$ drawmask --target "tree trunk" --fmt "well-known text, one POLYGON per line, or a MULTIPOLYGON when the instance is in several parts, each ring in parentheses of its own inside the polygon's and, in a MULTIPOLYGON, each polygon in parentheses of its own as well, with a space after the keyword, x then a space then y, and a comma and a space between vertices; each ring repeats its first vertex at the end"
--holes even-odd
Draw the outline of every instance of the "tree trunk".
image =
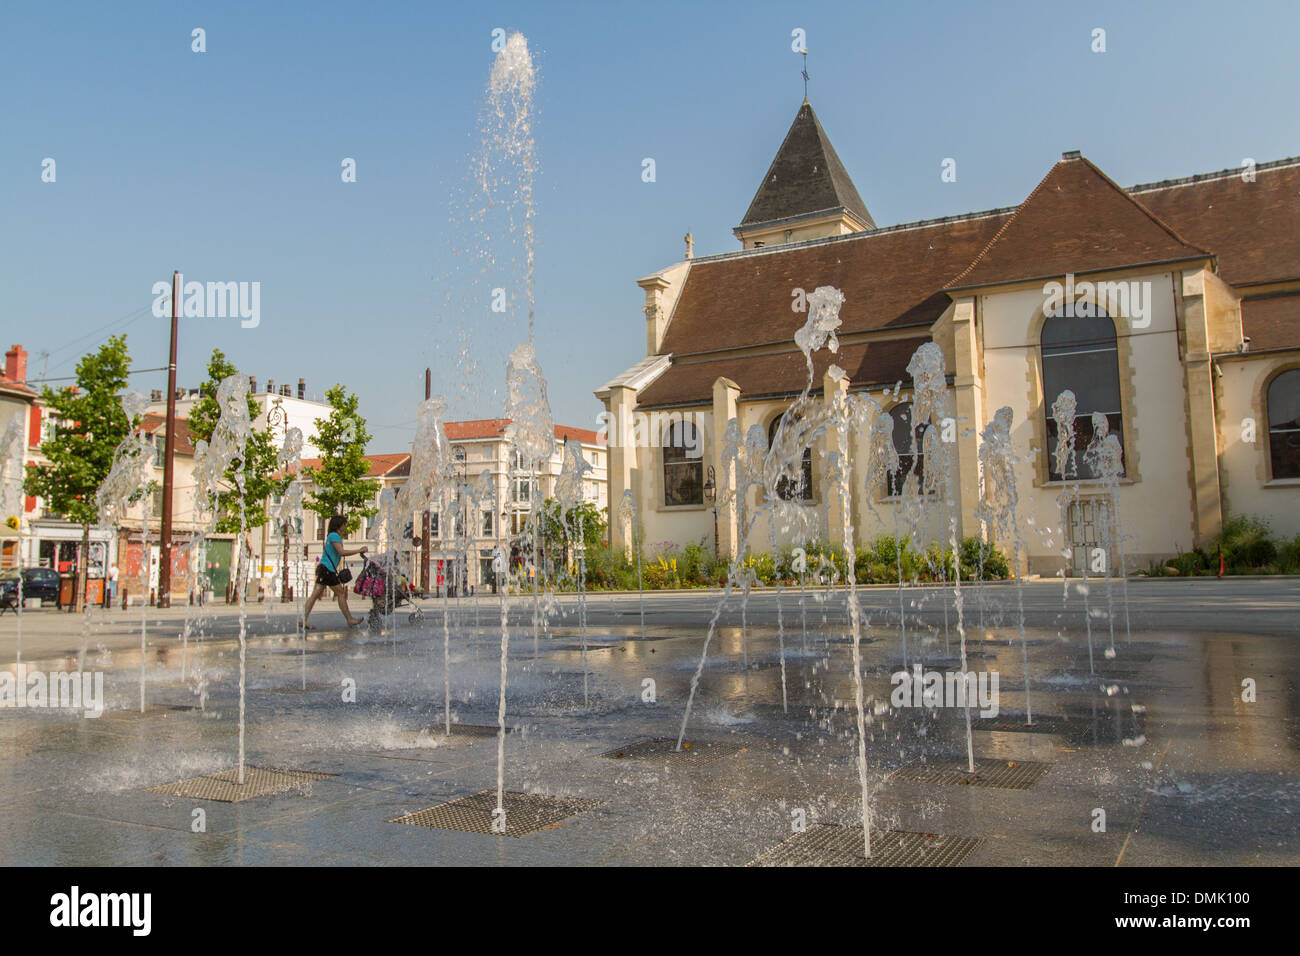
POLYGON ((90 531, 90 524, 83 524, 83 533, 82 544, 78 555, 75 590, 73 606, 75 612, 80 613, 83 609, 88 567, 90 531))

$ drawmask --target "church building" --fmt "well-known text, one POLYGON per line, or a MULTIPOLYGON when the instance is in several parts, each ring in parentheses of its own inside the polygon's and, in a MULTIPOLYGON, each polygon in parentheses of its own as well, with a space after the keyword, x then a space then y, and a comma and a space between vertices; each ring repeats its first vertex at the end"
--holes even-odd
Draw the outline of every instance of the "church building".
MULTIPOLYGON (((855 464, 850 516, 856 544, 896 530, 920 484, 901 477, 924 472, 923 445, 911 425, 909 360, 924 342, 942 349, 957 425, 953 439, 960 535, 993 537, 977 509, 984 491, 978 436, 1001 407, 1011 409, 1020 527, 1026 540, 1020 571, 1050 576, 1099 545, 1109 490, 1081 459, 1074 475, 1057 473, 1053 401, 1067 389, 1077 398, 1076 448, 1084 450, 1101 415, 1123 452, 1114 501, 1123 561, 1129 573, 1212 541, 1229 515, 1262 517, 1280 539, 1300 535, 1300 157, 1123 189, 1078 152, 1065 152, 1019 206, 883 227, 875 223, 809 102, 805 100, 738 227, 739 251, 694 258, 688 236, 686 258, 638 280, 645 294, 646 358, 595 392, 606 408, 610 503, 631 490, 645 542, 716 541, 721 554, 736 553, 744 505, 716 494, 724 468, 722 435, 733 418, 744 435, 757 424, 771 440, 809 373, 794 336, 808 318, 799 305, 819 286, 843 292, 837 351, 815 351, 813 394, 830 403, 837 391, 868 392, 892 417, 900 469, 869 484, 855 464)), ((831 446, 824 439, 805 451, 802 481, 779 492, 815 513, 821 541, 842 544, 845 521, 832 519, 825 473, 831 446)), ((921 542, 947 539, 948 514, 936 501, 921 542)), ((630 546, 629 527, 612 519, 611 544, 630 546)), ((867 456, 865 433, 850 446, 850 459, 867 456)), ((751 535, 756 550, 770 550, 768 534, 751 535)))

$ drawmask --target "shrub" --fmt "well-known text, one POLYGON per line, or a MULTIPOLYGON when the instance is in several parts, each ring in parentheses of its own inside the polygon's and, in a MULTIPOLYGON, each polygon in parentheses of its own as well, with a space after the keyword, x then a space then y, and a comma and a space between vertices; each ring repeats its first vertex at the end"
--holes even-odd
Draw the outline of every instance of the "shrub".
POLYGON ((1252 516, 1235 516, 1226 520, 1222 531, 1210 547, 1209 551, 1222 553, 1227 569, 1233 571, 1247 571, 1260 569, 1271 563, 1277 557, 1278 549, 1265 522, 1252 516))
POLYGON ((1284 573, 1293 573, 1300 572, 1300 535, 1297 535, 1294 539, 1284 542, 1279 546, 1276 561, 1277 569, 1284 573))

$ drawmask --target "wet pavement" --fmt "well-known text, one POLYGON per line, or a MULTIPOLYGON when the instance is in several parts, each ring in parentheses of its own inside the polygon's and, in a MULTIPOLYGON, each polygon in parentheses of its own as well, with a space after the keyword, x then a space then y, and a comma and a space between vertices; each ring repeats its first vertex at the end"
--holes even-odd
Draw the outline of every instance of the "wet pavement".
MULTIPOLYGON (((704 660, 682 752, 673 752, 718 593, 647 594, 644 639, 637 595, 589 596, 584 705, 583 636, 571 596, 534 640, 531 597, 510 599, 504 787, 512 793, 505 836, 443 826, 490 829, 497 779, 497 754, 496 721, 501 639, 499 602, 423 600, 424 619, 413 623, 401 612, 387 630, 294 632, 293 606, 259 604, 248 609, 247 765, 327 775, 235 803, 147 790, 229 770, 237 764, 238 620, 233 608, 147 610, 146 713, 139 713, 139 608, 74 617, 49 610, 24 616, 24 663, 41 672, 75 671, 83 639, 86 670, 104 673, 105 713, 96 719, 46 706, 0 710, 0 864, 727 864, 819 859, 785 852, 818 833, 862 840, 855 684, 844 593, 786 590, 728 602, 704 660), (444 730, 443 607, 448 607, 452 736, 444 730)), ((969 670, 998 676, 998 716, 973 719, 974 776, 967 771, 964 708, 892 706, 891 674, 922 657, 924 672, 960 668, 957 609, 950 590, 905 589, 902 628, 896 589, 865 589, 862 652, 867 777, 875 846, 888 849, 893 831, 919 835, 913 861, 973 865, 1294 865, 1300 862, 1299 581, 1130 581, 1127 628, 1120 586, 1091 582, 1088 619, 1075 589, 1064 606, 1060 582, 1025 585, 1028 671, 1023 663, 1014 586, 962 587, 969 670), (1037 726, 1025 727, 1026 690, 1037 726)), ((17 628, 8 614, 0 623, 0 652, 12 662, 17 628)), ((338 610, 320 609, 318 626, 342 625, 338 610)))

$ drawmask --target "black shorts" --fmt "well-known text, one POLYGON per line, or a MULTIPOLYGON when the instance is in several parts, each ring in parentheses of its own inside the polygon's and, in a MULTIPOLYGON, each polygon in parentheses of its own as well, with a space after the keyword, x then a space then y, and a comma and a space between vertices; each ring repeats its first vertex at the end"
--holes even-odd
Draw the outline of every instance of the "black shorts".
POLYGON ((322 563, 318 563, 316 567, 316 583, 332 588, 340 585, 341 583, 336 572, 331 571, 322 563))

